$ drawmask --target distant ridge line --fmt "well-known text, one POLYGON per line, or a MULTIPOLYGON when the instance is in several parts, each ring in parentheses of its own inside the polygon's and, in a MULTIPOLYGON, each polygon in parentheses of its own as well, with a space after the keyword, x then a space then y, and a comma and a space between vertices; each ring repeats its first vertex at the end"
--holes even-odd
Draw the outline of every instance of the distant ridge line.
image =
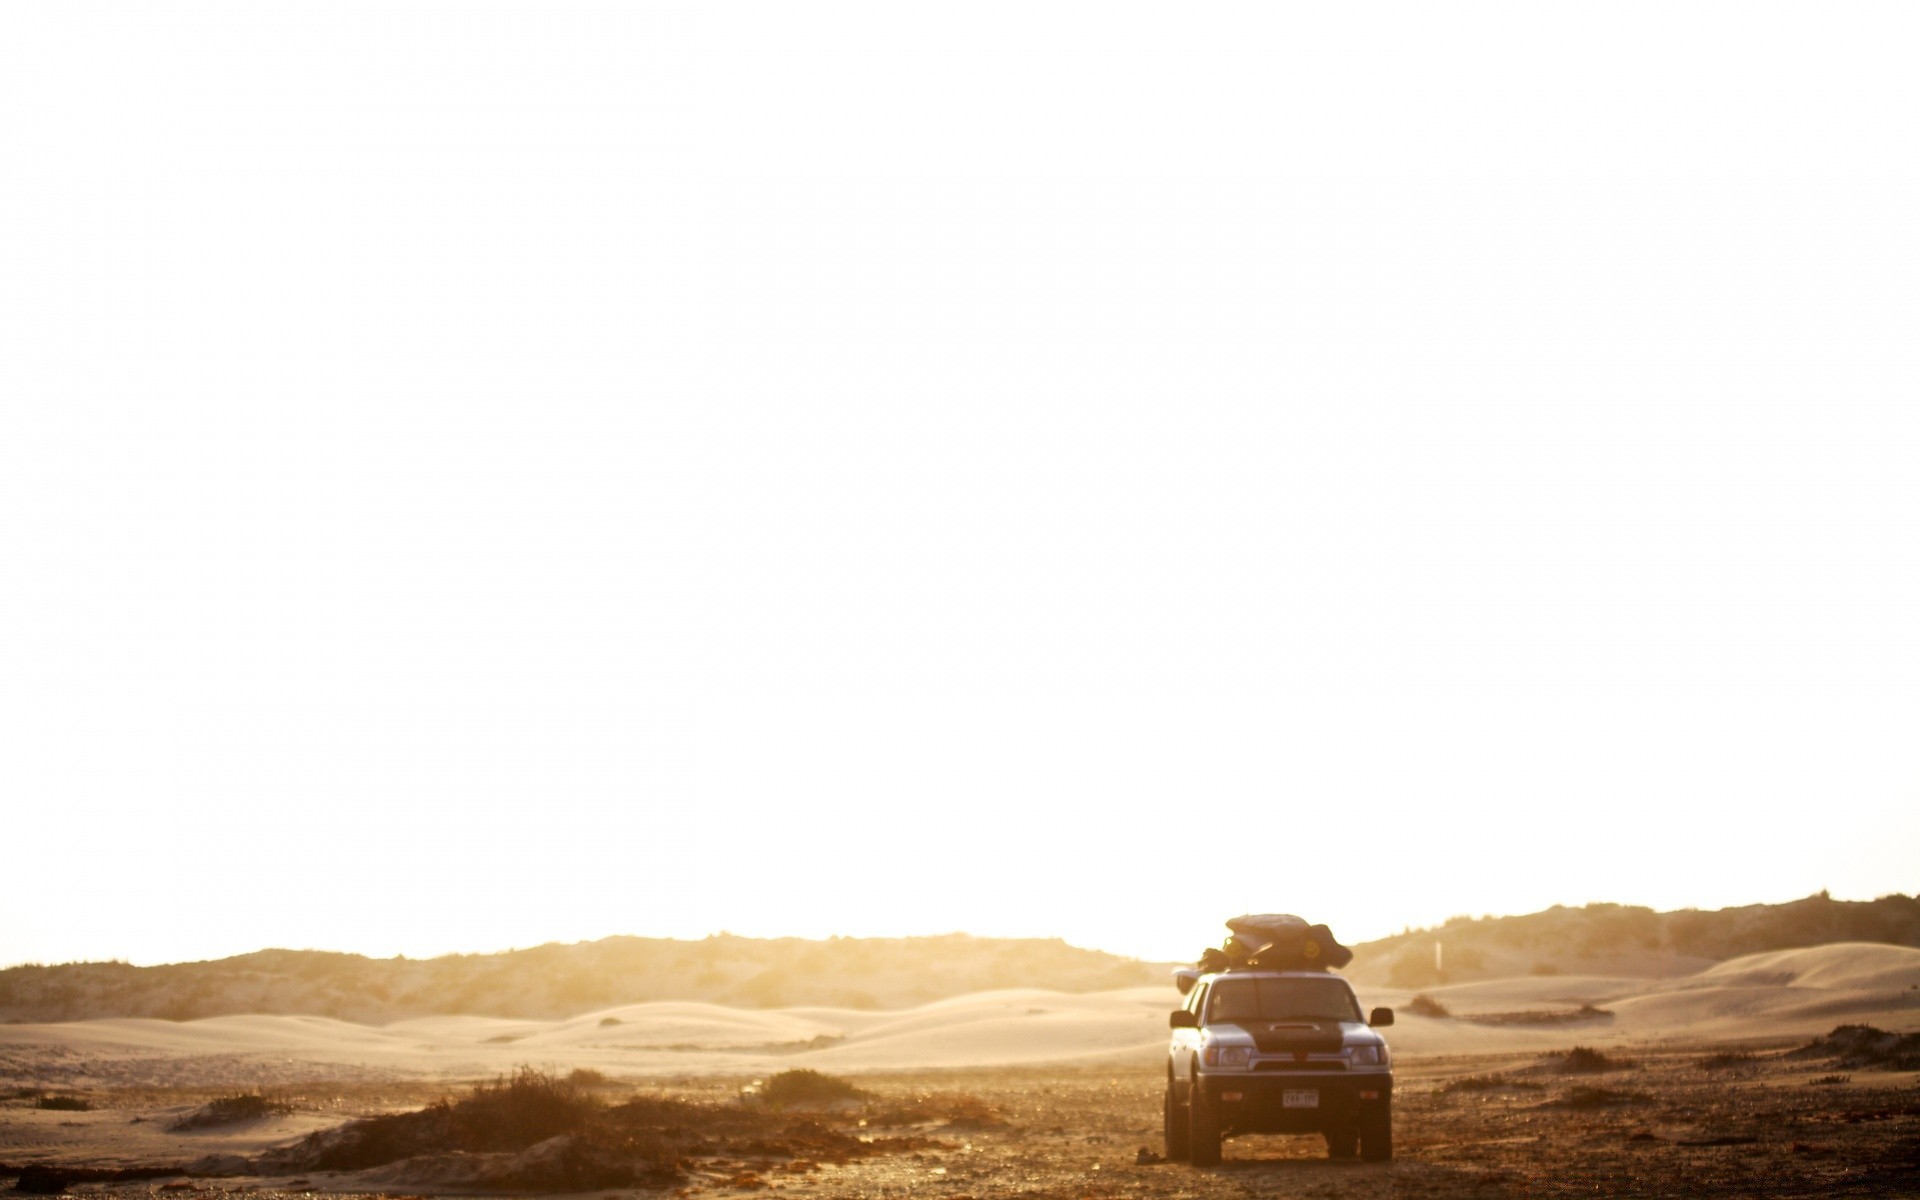
POLYGON ((1845 942, 1861 942, 1920 947, 1920 899, 1896 893, 1869 901, 1838 901, 1824 891, 1797 901, 1706 910, 1685 909, 1661 912, 1646 907, 1599 903, 1576 908, 1561 906, 1522 916, 1454 918, 1439 927, 1410 931, 1356 947, 1356 962, 1347 974, 1363 982, 1405 988, 1523 975, 1577 974, 1658 977, 1689 974, 1721 961, 1752 954, 1845 942), (1435 956, 1436 942, 1445 953, 1435 956))
MULTIPOLYGON (((1004 939, 955 934, 910 938, 758 939, 720 933, 698 941, 626 936, 485 954, 456 954, 427 959, 375 959, 347 952, 269 949, 218 960, 144 967, 115 962, 17 966, 0 970, 0 1021, 44 1023, 125 1017, 180 1020, 251 1013, 324 1016, 373 1026, 423 1016, 462 1014, 550 1020, 652 1000, 698 1000, 745 1008, 816 1006, 894 1010, 970 993, 1011 987, 1083 992, 1168 983, 1166 966, 1068 945, 1062 939, 1004 939)), ((1896 893, 1870 901, 1835 901, 1823 892, 1800 900, 1707 911, 1597 904, 1505 917, 1464 917, 1355 946, 1355 961, 1345 974, 1364 984, 1411 989, 1495 977, 1567 974, 1661 977, 1687 974, 1742 955, 1844 942, 1872 942, 1920 948, 1920 899, 1896 893), (1444 946, 1444 970, 1435 969, 1435 942, 1444 946)))

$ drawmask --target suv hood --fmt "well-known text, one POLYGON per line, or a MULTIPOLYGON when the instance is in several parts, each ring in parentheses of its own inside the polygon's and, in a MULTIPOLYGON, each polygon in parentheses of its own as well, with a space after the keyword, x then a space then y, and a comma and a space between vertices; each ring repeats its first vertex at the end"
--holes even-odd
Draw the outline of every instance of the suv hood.
POLYGON ((1294 1018, 1279 1020, 1257 1020, 1234 1022, 1235 1027, 1245 1032, 1262 1053, 1338 1053, 1346 1043, 1342 1024, 1339 1020, 1294 1018))
POLYGON ((1273 1054, 1296 1053, 1315 1054, 1336 1053, 1347 1047, 1384 1045, 1384 1039, 1370 1027, 1361 1022, 1311 1019, 1292 1019, 1277 1021, 1249 1021, 1218 1024, 1210 1027, 1208 1040, 1224 1044, 1252 1044, 1263 1053, 1273 1054))

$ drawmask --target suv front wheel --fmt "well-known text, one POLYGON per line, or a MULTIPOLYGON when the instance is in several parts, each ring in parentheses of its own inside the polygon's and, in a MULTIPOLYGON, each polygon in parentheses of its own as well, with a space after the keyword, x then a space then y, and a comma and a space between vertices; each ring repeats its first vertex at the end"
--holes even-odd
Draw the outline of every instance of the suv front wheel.
POLYGON ((1221 1158, 1222 1133, 1218 1117, 1206 1095, 1205 1088, 1197 1074, 1190 1088, 1188 1108, 1189 1148, 1192 1165, 1203 1167, 1219 1165, 1221 1158))
POLYGON ((1324 1132, 1330 1159, 1350 1159, 1356 1156, 1358 1148, 1358 1134, 1353 1124, 1342 1124, 1327 1128, 1324 1132))
POLYGON ((1186 1161, 1190 1155, 1190 1145, 1188 1115, 1184 1108, 1176 1102, 1174 1082, 1169 1074, 1165 1095, 1163 1125, 1166 1158, 1170 1161, 1186 1161))
POLYGON ((1384 1097, 1380 1103, 1361 1116, 1358 1129, 1361 1157, 1366 1161, 1390 1161, 1393 1156, 1391 1116, 1390 1104, 1384 1097))

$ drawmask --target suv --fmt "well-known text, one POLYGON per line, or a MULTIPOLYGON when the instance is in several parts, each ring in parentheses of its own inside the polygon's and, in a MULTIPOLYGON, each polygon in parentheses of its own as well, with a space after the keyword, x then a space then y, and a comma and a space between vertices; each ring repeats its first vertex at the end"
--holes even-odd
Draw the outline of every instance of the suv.
POLYGON ((1331 1157, 1383 1161, 1392 1158, 1390 1053, 1377 1028, 1393 1024, 1392 1009, 1376 1007, 1364 1022, 1352 985, 1340 976, 1317 970, 1287 971, 1244 969, 1197 975, 1182 1007, 1172 1012, 1164 1115, 1167 1157, 1205 1167, 1220 1163, 1222 1138, 1238 1134, 1319 1132, 1325 1136, 1331 1157))

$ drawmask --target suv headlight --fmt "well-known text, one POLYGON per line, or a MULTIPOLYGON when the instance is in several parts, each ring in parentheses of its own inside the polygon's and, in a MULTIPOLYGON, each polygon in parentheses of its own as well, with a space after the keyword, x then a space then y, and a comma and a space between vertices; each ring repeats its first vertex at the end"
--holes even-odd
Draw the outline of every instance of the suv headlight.
POLYGON ((1381 1045, 1356 1046, 1349 1050, 1349 1062, 1351 1066, 1378 1066, 1387 1065, 1389 1060, 1386 1048, 1381 1045))
POLYGON ((1206 1065, 1229 1069, 1245 1069, 1250 1061, 1251 1048, 1243 1046, 1227 1046, 1213 1045, 1206 1048, 1203 1058, 1206 1065))

